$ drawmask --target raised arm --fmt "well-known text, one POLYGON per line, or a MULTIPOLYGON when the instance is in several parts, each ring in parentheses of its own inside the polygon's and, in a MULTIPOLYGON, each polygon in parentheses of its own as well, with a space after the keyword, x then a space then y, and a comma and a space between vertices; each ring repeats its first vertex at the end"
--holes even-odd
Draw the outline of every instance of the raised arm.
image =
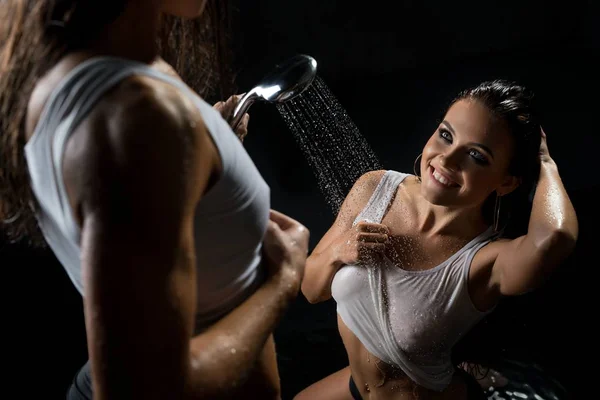
POLYGON ((367 203, 385 172, 386 171, 372 171, 361 176, 353 186, 343 203, 333 224, 317 245, 307 260, 305 274, 302 284, 302 292, 309 302, 314 303, 325 301, 331 298, 331 283, 336 272, 344 265, 357 262, 365 250, 382 250, 383 241, 387 239, 387 229, 381 225, 377 224, 360 223, 353 228, 354 220, 367 203))
POLYGON ((549 154, 546 142, 546 136, 542 131, 542 141, 540 149, 540 175, 534 198, 527 234, 514 240, 497 243, 497 256, 492 269, 492 282, 503 295, 515 295, 524 293, 533 289, 537 286, 572 252, 578 237, 578 223, 575 211, 561 180, 557 165, 549 154))
POLYGON ((86 329, 96 399, 211 399, 226 398, 242 384, 256 363, 257 358, 279 318, 299 289, 307 242, 307 231, 294 221, 284 223, 276 218, 270 222, 265 251, 276 247, 279 257, 267 257, 272 269, 270 280, 243 304, 204 333, 192 339, 197 294, 193 229, 193 219, 195 208, 218 164, 217 153, 196 109, 167 87, 142 82, 125 84, 110 101, 104 101, 69 141, 64 160, 65 183, 82 229, 82 265, 84 276, 86 329))

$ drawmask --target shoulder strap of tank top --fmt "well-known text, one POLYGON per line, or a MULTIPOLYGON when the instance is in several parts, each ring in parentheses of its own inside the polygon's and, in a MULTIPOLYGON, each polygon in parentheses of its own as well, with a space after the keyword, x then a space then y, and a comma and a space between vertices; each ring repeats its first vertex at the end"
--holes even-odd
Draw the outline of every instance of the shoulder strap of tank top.
POLYGON ((71 115, 74 119, 67 122, 75 128, 88 114, 102 96, 122 80, 131 75, 138 73, 155 77, 183 88, 185 85, 175 79, 152 69, 148 65, 124 59, 108 57, 97 57, 83 62, 72 70, 52 93, 42 113, 32 140, 35 140, 37 132, 49 128, 55 128, 62 123, 65 116, 71 115))
POLYGON ((502 236, 503 231, 498 232, 494 231, 493 227, 489 227, 489 228, 470 241, 460 252, 466 255, 465 261, 463 266, 464 268, 463 272, 467 278, 470 267, 472 261, 477 252, 486 245, 502 236))
MULTIPOLYGON (((37 142, 44 141, 43 147, 48 154, 50 165, 43 165, 42 168, 50 168, 54 170, 56 188, 58 196, 58 205, 66 221, 67 230, 78 238, 79 232, 72 218, 62 176, 62 159, 65 145, 71 134, 89 113, 104 94, 128 76, 140 73, 156 77, 185 89, 185 85, 170 77, 153 70, 145 64, 123 59, 108 57, 99 57, 84 61, 67 74, 53 91, 46 103, 33 134, 25 146, 25 150, 28 154, 32 148, 37 147, 37 142)), ((30 170, 30 174, 36 174, 35 170, 30 170)))
POLYGON ((384 174, 364 209, 359 214, 353 224, 363 221, 375 223, 380 223, 382 220, 400 184, 409 174, 406 174, 391 170, 387 170, 384 174))

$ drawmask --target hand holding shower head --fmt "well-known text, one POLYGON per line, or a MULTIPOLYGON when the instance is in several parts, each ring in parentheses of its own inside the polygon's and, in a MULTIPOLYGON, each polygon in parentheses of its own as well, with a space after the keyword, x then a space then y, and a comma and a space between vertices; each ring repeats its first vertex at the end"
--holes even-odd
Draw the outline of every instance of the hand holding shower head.
POLYGON ((254 87, 244 95, 235 108, 230 119, 229 123, 234 131, 249 107, 257 100, 272 103, 283 103, 295 97, 300 94, 311 85, 316 75, 317 67, 317 63, 315 59, 307 55, 296 55, 279 64, 254 87))

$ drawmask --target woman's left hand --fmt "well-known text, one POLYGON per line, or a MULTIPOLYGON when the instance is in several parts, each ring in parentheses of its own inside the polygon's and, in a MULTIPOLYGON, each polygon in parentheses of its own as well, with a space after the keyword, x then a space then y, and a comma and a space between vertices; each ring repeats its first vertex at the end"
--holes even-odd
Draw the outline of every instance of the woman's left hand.
MULTIPOLYGON (((216 103, 213 107, 215 109, 219 112, 226 121, 229 121, 233 113, 235 108, 244 94, 237 94, 239 95, 234 95, 225 101, 221 101, 216 103)), ((245 113, 235 130, 234 134, 235 133, 241 141, 243 141, 248 132, 249 113, 245 113)))

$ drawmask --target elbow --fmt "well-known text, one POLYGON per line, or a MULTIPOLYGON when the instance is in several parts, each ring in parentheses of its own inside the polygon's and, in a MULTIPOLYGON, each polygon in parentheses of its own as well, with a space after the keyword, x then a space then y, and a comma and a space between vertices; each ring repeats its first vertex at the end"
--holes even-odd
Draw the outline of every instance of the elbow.
POLYGON ((326 293, 324 279, 322 266, 315 264, 310 256, 307 260, 304 277, 301 286, 301 291, 303 295, 309 303, 314 304, 319 303, 326 300, 326 293))
POLYGON ((318 303, 318 297, 316 296, 312 293, 302 288, 302 290, 301 290, 303 295, 310 304, 314 304, 318 303))
POLYGON ((323 297, 322 291, 315 290, 315 288, 304 280, 301 287, 301 291, 304 296, 310 304, 315 304, 319 303, 323 301, 323 297))
POLYGON ((317 304, 322 302, 325 301, 324 296, 319 296, 307 297, 305 296, 307 300, 310 304, 317 304))
POLYGON ((538 247, 547 254, 551 254, 560 258, 565 258, 572 253, 576 245, 578 238, 577 230, 557 229, 546 236, 538 243, 538 247))
POLYGON ((577 230, 573 230, 559 229, 552 234, 550 240, 552 245, 566 250, 570 253, 575 247, 578 239, 578 234, 577 230))
POLYGON ((219 362, 220 354, 220 350, 215 346, 208 348, 210 341, 204 343, 200 347, 205 351, 190 351, 189 364, 187 373, 185 377, 185 393, 184 400, 204 400, 213 399, 218 400, 232 397, 239 379, 235 372, 235 368, 224 368, 222 360, 219 362))

